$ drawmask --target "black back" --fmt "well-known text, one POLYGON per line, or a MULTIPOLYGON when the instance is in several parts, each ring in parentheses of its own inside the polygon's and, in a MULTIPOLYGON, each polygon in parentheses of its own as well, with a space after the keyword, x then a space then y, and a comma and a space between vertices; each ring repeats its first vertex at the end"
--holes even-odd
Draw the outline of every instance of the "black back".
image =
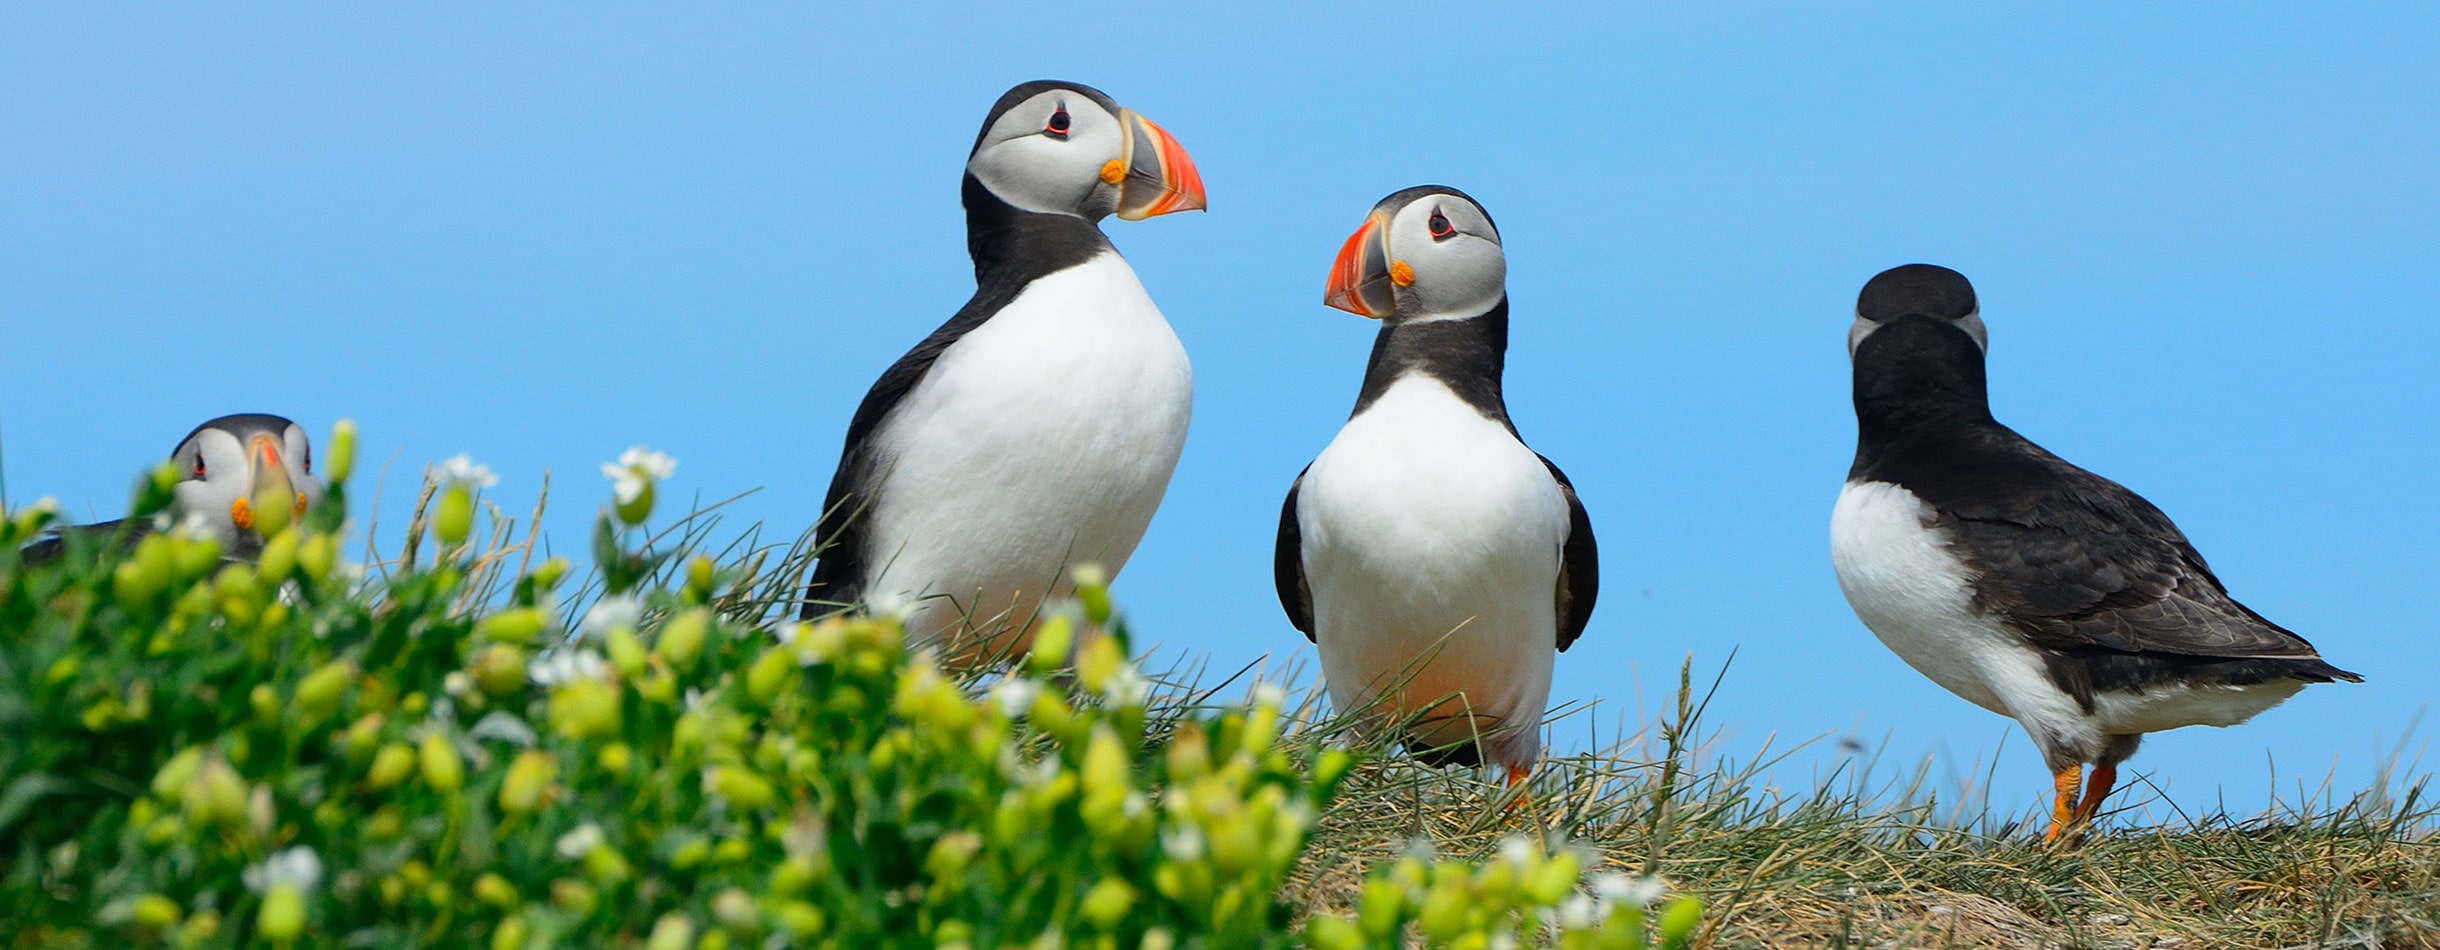
POLYGON ((1936 526, 1973 572, 1975 606, 2002 619, 2045 653, 2055 681, 2090 707, 2092 692, 2175 679, 2241 684, 2285 677, 2319 681, 2356 676, 2323 663, 2307 641, 2234 601, 2194 547, 2164 513, 2134 492, 2059 458, 1991 418, 1982 352, 1970 336, 1952 323, 1920 312, 1879 315, 1880 325, 1854 353, 1854 395, 1860 442, 1849 480, 1889 482, 1907 489, 1936 512, 1936 526))
MULTIPOLYGON (((949 347, 995 315, 1037 279, 1116 251, 1094 224, 1078 216, 1029 212, 1007 204, 969 172, 962 182, 962 199, 967 215, 969 252, 976 270, 977 291, 953 316, 889 367, 870 389, 851 418, 841 456, 815 529, 819 555, 801 613, 806 620, 860 600, 872 562, 863 516, 886 473, 875 443, 878 432, 949 347)), ((1098 94, 1070 83, 1034 83, 1012 89, 993 110, 984 129, 1008 107, 1052 85, 1098 94)))

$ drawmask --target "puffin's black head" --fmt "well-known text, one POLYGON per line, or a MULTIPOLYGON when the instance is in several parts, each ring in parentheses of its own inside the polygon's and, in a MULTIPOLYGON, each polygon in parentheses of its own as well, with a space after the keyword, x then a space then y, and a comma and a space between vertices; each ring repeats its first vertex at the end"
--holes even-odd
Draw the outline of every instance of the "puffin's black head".
POLYGON ((1346 240, 1335 260, 1326 289, 1325 304, 1338 309, 1395 323, 1422 320, 1473 317, 1487 312, 1504 297, 1505 261, 1500 235, 1485 208, 1459 189, 1435 185, 1408 188, 1386 197, 1374 206, 1365 224, 1346 240))
POLYGON ((259 513, 268 505, 299 516, 323 495, 323 484, 312 473, 311 445, 302 427, 283 417, 266 414, 235 414, 213 419, 194 429, 174 450, 169 460, 185 477, 174 489, 174 507, 180 516, 196 518, 221 541, 224 549, 234 553, 257 549, 261 540, 254 532, 259 513))
POLYGON ((1038 81, 1017 85, 998 99, 984 122, 965 168, 994 197, 1025 212, 1072 215, 1094 222, 1112 213, 1129 220, 1206 207, 1202 181, 1188 154, 1166 132, 1096 89, 1077 83, 1038 81))
POLYGON ((1891 268, 1873 277, 1860 292, 1848 341, 1851 360, 1865 339, 1888 324, 1914 315, 1956 327, 1970 337, 1978 350, 1987 351, 1987 334, 1979 315, 1978 301, 1972 286, 1962 274, 1942 266, 1918 263, 1891 268))

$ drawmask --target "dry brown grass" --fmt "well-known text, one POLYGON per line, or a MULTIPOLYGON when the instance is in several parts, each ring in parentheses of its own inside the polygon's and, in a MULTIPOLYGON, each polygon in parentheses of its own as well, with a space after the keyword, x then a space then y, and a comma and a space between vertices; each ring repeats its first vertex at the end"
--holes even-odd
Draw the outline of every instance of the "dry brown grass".
POLYGON ((1672 715, 1609 751, 1554 760, 1536 775, 1529 803, 1505 809, 1502 788, 1463 771, 1435 772, 1388 758, 1351 776, 1290 888, 1316 909, 1342 909, 1372 864, 1419 845, 1453 857, 1487 858, 1506 835, 1521 834, 1585 846, 1615 871, 1660 875, 1675 890, 1703 898, 1708 918, 1699 947, 1942 947, 2113 948, 2327 947, 2440 948, 2440 811, 2423 794, 2428 776, 2342 801, 2327 798, 2315 806, 2280 805, 2256 818, 2202 817, 2171 827, 2104 826, 2077 848, 2049 846, 2025 822, 1946 807, 1917 780, 1897 788, 1823 787, 1792 797, 1766 788, 1760 777, 1771 760, 1705 763, 1696 735, 1703 703, 1685 688, 1672 715))

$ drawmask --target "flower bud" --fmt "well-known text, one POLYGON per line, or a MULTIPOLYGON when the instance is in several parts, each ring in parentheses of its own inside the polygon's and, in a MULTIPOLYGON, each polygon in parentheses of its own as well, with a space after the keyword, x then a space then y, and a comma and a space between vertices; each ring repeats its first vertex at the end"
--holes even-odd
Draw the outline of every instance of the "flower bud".
POLYGON ((427 786, 444 795, 454 795, 462 786, 464 775, 464 764, 457 750, 447 737, 436 730, 426 734, 418 747, 418 761, 423 781, 427 786))
POLYGON ((472 493, 463 485, 453 482, 443 490, 433 517, 435 536, 444 546, 454 547, 463 543, 470 534, 474 518, 472 493))
POLYGON ((531 573, 537 591, 547 591, 555 588, 566 575, 570 568, 571 562, 565 555, 548 558, 531 573))
POLYGON ((1026 665, 1033 672, 1046 674, 1065 667, 1068 663, 1074 639, 1074 622, 1067 613, 1053 613, 1039 626, 1033 640, 1026 665))
POLYGON ((326 664, 310 673, 299 682, 294 697, 300 725, 309 730, 317 727, 336 711, 338 704, 355 673, 355 666, 351 661, 339 660, 326 664))
POLYGON ((1683 946, 1701 923, 1702 917, 1702 907, 1700 901, 1691 897, 1681 897, 1669 903, 1661 912, 1658 926, 1660 942, 1663 946, 1683 946))
POLYGON ((1133 887, 1114 877, 1105 877, 1089 890, 1079 906, 1081 915, 1101 931, 1114 931, 1133 907, 1137 895, 1133 887))
POLYGON ((189 783, 203 760, 203 750, 201 746, 191 746, 173 755, 157 773, 150 785, 150 790, 155 797, 166 801, 180 794, 189 783))
POLYGON ((541 609, 533 607, 521 607, 499 611, 487 616, 477 624, 477 634, 495 643, 525 644, 541 633, 546 624, 546 617, 541 609))
POLYGON ((647 653, 633 630, 626 626, 619 626, 610 631, 606 639, 606 651, 612 666, 623 676, 631 679, 644 673, 648 660, 647 653))
POLYGON ((633 760, 632 748, 622 742, 613 742, 603 745, 596 755, 596 764, 604 771, 614 776, 623 776, 631 767, 633 760))
POLYGON ((283 943, 294 940, 302 931, 306 910, 302 893, 295 883, 282 882, 273 884, 265 895, 258 916, 258 935, 277 943, 283 943))
POLYGON ((548 719, 553 730, 564 738, 580 740, 613 736, 619 731, 621 721, 619 698, 614 689, 606 683, 590 679, 578 679, 555 688, 550 695, 547 706, 548 719))
POLYGON ((711 912, 715 921, 728 930, 741 935, 750 935, 760 929, 760 915, 750 895, 741 888, 728 887, 715 894, 711 901, 711 912))
POLYGON ((691 668, 700 655, 709 631, 711 619, 709 609, 698 607, 677 613, 662 626, 657 639, 657 652, 673 671, 684 672, 691 668))
POLYGON ((756 659, 747 672, 746 683, 748 696, 758 704, 767 706, 774 700, 796 670, 795 660, 785 646, 774 646, 767 649, 756 659))
POLYGON ((1574 852, 1562 850, 1530 874, 1522 884, 1522 890, 1526 899, 1537 905, 1554 906, 1563 901, 1572 892, 1581 871, 1580 859, 1574 852))
POLYGON ((313 534, 305 539, 298 547, 297 561, 303 577, 318 583, 327 579, 336 564, 339 538, 334 534, 313 534))
POLYGON ((492 950, 523 950, 530 934, 530 927, 522 915, 512 915, 502 919, 493 930, 489 945, 492 950))
POLYGON ((181 808, 188 821, 202 825, 226 824, 235 825, 245 820, 247 790, 243 780, 224 760, 215 757, 204 760, 196 767, 181 793, 181 808))
POLYGON ((231 563, 220 570, 212 585, 220 613, 232 623, 241 626, 252 626, 260 614, 263 598, 255 573, 249 565, 231 563))
POLYGON ((1386 941, 1394 934, 1405 904, 1404 891, 1395 883, 1386 879, 1375 879, 1367 882, 1362 891, 1359 903, 1357 921, 1362 933, 1373 941, 1386 941))
POLYGON ((189 583, 208 575, 221 564, 222 546, 215 536, 205 535, 187 539, 173 539, 169 545, 173 575, 178 583, 189 583))
POLYGON ((598 905, 598 892, 590 884, 571 878, 560 878, 551 884, 552 903, 580 917, 590 916, 598 905))
POLYGON ((706 771, 704 788, 727 801, 733 809, 747 812, 758 811, 772 803, 777 791, 771 782, 743 768, 732 766, 713 766, 706 771))
POLYGON ((819 934, 826 924, 825 914, 816 906, 803 900, 792 900, 782 905, 777 916, 782 927, 801 940, 819 934))
POLYGON ((264 580, 275 584, 288 578, 295 567, 300 546, 300 539, 295 532, 282 532, 273 537, 264 547, 257 560, 258 572, 264 580))
POLYGON ((528 658, 525 651, 516 646, 504 643, 493 643, 477 653, 469 671, 477 687, 490 696, 505 697, 524 689, 528 681, 528 658))
POLYGON ((481 902, 503 910, 512 909, 519 903, 519 896, 515 887, 501 875, 487 871, 475 881, 471 889, 473 896, 481 902))
POLYGON ((1354 925, 1341 918, 1324 915, 1309 918, 1306 926, 1305 935, 1307 944, 1315 950, 1363 950, 1367 945, 1365 938, 1354 925))
POLYGON ((692 922, 681 913, 673 911, 662 915, 656 921, 646 943, 646 950, 690 950, 694 935, 692 922))
POLYGON ((1087 639, 1076 661, 1077 682, 1089 693, 1099 694, 1118 671, 1125 659, 1115 639, 1107 636, 1094 636, 1087 639))
POLYGON ((520 753, 510 766, 497 795, 497 802, 503 812, 511 814, 529 813, 539 808, 557 775, 557 760, 539 749, 529 749, 520 753))
POLYGON ((137 926, 146 930, 164 930, 177 924, 183 916, 182 908, 174 901, 159 894, 147 893, 136 898, 131 909, 132 920, 137 926))
POLYGON ((1113 612, 1108 590, 1109 574, 1098 564, 1086 564, 1076 567, 1071 573, 1075 595, 1083 609, 1087 623, 1095 627, 1107 626, 1113 612))
POLYGON ((715 579, 715 564, 709 556, 697 555, 689 561, 685 593, 690 603, 707 603, 711 596, 715 579))
POLYGON ((616 501, 614 508, 621 521, 630 526, 643 524, 652 512, 657 494, 655 481, 647 476, 637 475, 637 487, 630 498, 616 501))
POLYGON ((394 742, 382 747, 374 756, 363 783, 369 791, 383 791, 395 786, 404 780, 415 766, 415 752, 403 743, 394 742))

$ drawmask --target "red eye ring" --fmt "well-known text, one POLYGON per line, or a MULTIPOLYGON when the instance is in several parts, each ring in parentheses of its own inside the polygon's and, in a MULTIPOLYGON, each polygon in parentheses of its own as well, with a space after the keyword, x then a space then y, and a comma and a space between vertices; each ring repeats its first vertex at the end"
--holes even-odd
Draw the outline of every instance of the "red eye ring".
POLYGON ((192 469, 193 475, 197 478, 202 478, 206 476, 206 465, 204 460, 200 453, 196 457, 192 469))
POLYGON ((1453 235, 1455 230, 1450 222, 1439 210, 1435 209, 1428 220, 1428 226, 1431 236, 1436 239, 1444 239, 1453 235))
POLYGON ((1055 111, 1046 124, 1044 133, 1057 138, 1066 138, 1072 126, 1072 118, 1067 110, 1062 106, 1055 111))

